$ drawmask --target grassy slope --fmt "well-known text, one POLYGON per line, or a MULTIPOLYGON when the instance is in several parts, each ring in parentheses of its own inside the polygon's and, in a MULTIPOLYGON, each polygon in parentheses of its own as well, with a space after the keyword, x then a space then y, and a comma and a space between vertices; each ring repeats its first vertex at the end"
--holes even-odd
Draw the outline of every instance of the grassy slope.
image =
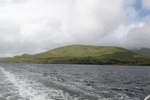
POLYGON ((13 58, 9 58, 3 61, 4 62, 10 62, 27 63, 55 63, 60 64, 58 63, 69 64, 119 64, 130 65, 147 64, 150 62, 150 59, 147 58, 143 56, 132 52, 122 48, 117 47, 99 46, 78 45, 70 45, 72 46, 67 46, 58 48, 42 53, 34 55, 29 55, 17 56, 13 58))

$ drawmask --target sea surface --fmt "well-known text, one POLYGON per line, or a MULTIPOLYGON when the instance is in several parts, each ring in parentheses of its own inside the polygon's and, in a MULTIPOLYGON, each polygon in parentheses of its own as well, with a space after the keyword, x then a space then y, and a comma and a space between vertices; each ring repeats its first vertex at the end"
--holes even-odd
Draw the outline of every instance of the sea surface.
POLYGON ((115 66, 93 65, 71 65, 55 64, 57 65, 49 64, 0 64, 0 100, 143 100, 146 96, 150 94, 150 66, 145 67, 143 66, 115 66))

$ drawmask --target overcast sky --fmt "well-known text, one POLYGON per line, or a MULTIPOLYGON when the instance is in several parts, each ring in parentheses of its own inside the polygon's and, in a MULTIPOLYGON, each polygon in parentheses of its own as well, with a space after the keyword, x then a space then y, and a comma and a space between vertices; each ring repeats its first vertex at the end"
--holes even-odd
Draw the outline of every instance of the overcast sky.
POLYGON ((95 45, 118 46, 128 48, 135 48, 146 47, 150 48, 150 0, 0 0, 0 57, 7 56, 12 56, 27 53, 32 54, 45 51, 60 46, 68 45, 73 44, 84 44, 95 45))

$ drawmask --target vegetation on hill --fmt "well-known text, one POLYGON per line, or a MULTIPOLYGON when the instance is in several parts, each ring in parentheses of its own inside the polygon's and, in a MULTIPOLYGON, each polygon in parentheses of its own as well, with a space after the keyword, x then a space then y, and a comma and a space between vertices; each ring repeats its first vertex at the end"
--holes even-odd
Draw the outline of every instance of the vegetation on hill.
POLYGON ((57 64, 99 64, 104 65, 102 64, 113 65, 149 65, 150 59, 146 57, 133 52, 125 49, 123 48, 107 46, 98 46, 80 45, 69 45, 71 46, 66 46, 58 48, 45 52, 33 55, 23 54, 25 55, 20 56, 16 56, 12 58, 8 58, 2 61, 2 62, 21 63, 32 63, 57 64))

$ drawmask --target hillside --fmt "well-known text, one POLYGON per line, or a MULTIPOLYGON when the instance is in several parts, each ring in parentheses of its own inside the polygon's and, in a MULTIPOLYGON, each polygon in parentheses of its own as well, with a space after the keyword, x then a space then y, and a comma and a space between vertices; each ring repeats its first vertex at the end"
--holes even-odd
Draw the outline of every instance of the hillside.
POLYGON ((143 48, 139 49, 133 50, 135 52, 145 56, 150 57, 150 48, 143 48))
POLYGON ((45 52, 33 55, 29 55, 25 54, 21 56, 17 56, 12 58, 8 58, 2 61, 2 62, 21 63, 36 63, 53 64, 105 64, 110 65, 114 64, 119 65, 149 65, 150 59, 146 57, 133 52, 122 48, 117 47, 103 46, 98 46, 80 45, 69 45, 71 46, 66 46, 58 48, 45 52))
POLYGON ((6 57, 0 57, 0 60, 2 60, 6 59, 6 57))

